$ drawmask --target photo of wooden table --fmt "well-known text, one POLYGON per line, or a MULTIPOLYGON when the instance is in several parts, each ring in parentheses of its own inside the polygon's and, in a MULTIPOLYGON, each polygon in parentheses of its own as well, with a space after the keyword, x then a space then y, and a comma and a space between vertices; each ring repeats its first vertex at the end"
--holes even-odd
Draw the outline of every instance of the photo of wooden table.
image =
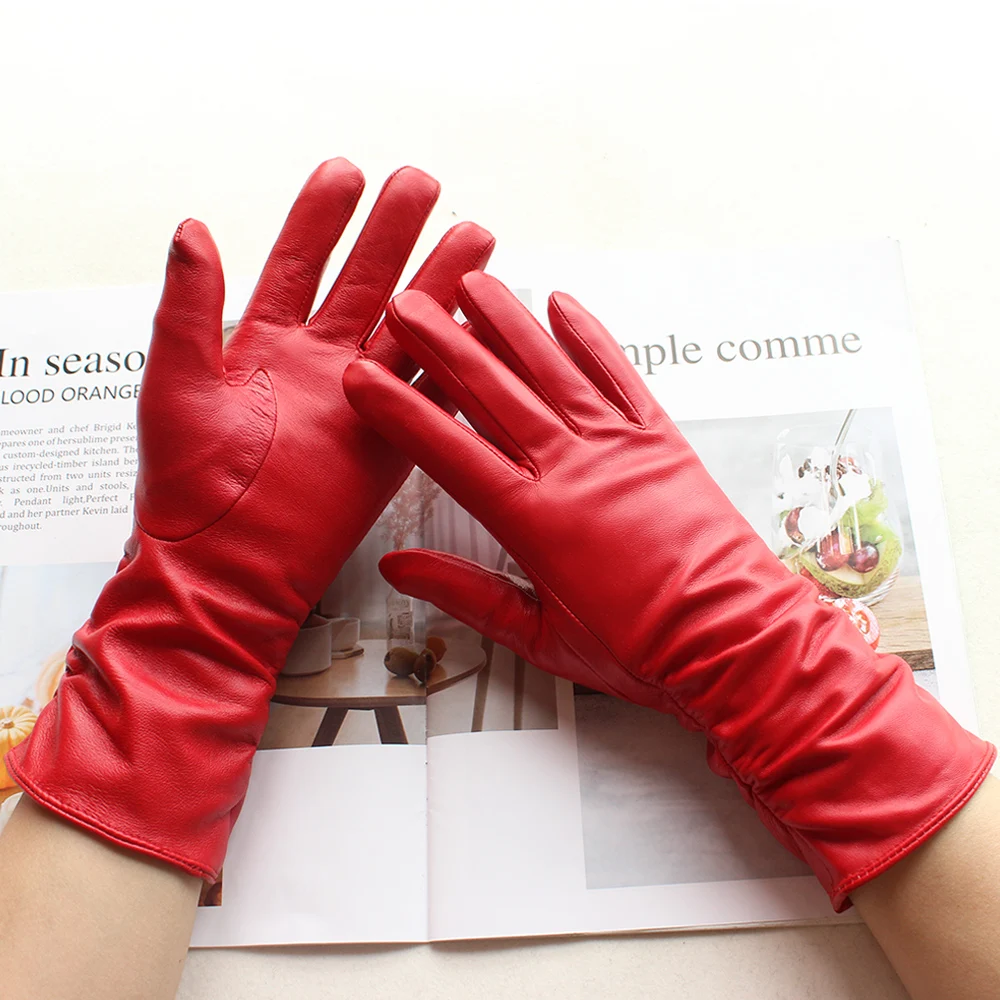
POLYGON ((878 652, 898 655, 914 670, 934 669, 934 659, 920 581, 918 576, 900 576, 881 602, 877 603, 872 609, 880 625, 881 635, 878 652))
POLYGON ((396 677, 385 668, 383 661, 387 648, 385 638, 361 641, 363 653, 347 659, 334 659, 329 669, 309 676, 279 676, 273 701, 280 704, 327 709, 311 745, 328 746, 333 744, 348 712, 354 710, 373 710, 382 744, 406 744, 407 740, 399 707, 425 704, 427 696, 451 686, 482 671, 488 659, 481 645, 471 642, 451 642, 443 658, 435 667, 425 687, 412 677, 396 677))

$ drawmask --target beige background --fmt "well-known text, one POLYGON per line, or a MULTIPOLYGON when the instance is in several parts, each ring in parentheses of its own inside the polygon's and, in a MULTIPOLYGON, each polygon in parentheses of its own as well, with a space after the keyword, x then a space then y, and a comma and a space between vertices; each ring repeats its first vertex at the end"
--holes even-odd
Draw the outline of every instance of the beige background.
MULTIPOLYGON (((270 7, 183 0, 154 6, 98 2, 6 5, 3 20, 4 58, 0 70, 0 289, 158 281, 167 243, 178 220, 194 214, 211 224, 231 274, 255 273, 302 178, 321 158, 343 153, 362 166, 375 189, 391 167, 411 161, 438 175, 445 187, 432 229, 473 216, 508 244, 571 243, 594 247, 752 245, 894 236, 901 242, 929 386, 983 731, 1000 739, 995 580, 1000 563, 997 374, 1000 369, 1000 231, 997 32, 986 4, 762 2, 567 2, 327 4, 285 0, 270 7)), ((901 989, 864 928, 840 927, 696 935, 409 948, 354 948, 196 953, 189 959, 181 994, 187 1000, 276 998, 689 996, 703 998, 901 997, 901 989)))

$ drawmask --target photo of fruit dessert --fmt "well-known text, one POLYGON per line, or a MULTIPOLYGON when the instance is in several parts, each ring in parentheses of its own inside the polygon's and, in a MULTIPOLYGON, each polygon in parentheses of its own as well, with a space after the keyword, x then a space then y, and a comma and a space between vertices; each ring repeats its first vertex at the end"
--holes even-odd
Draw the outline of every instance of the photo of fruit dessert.
POLYGON ((816 445, 810 448, 804 458, 796 458, 797 449, 779 440, 774 502, 776 517, 773 545, 777 554, 793 572, 799 573, 815 584, 823 596, 859 599, 870 605, 881 601, 897 578, 903 547, 899 528, 882 480, 874 472, 871 456, 849 445, 834 459, 832 449, 816 445))

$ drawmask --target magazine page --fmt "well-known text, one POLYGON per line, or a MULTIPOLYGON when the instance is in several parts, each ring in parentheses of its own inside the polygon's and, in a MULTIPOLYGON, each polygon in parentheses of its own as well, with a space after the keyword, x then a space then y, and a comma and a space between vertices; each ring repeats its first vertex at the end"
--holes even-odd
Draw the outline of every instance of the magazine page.
MULTIPOLYGON (((194 935, 194 945, 426 940, 427 936, 425 703, 429 686, 390 673, 383 664, 389 631, 401 616, 377 570, 377 559, 390 548, 414 543, 428 486, 417 478, 401 491, 306 622, 280 679, 241 817, 234 831, 220 881, 203 889, 194 935)), ((37 713, 51 700, 63 672, 65 651, 115 567, 130 529, 136 453, 135 403, 159 289, 151 287, 0 295, 0 709, 15 720, 18 740, 29 733, 37 713)), ((5 770, 0 768, 0 824, 6 821, 20 794, 5 770)), ((235 281, 228 291, 226 316, 239 317, 251 283, 235 281)), ((478 646, 469 665, 456 645, 444 670, 452 680, 478 664, 478 646)))
MULTIPOLYGON (((550 289, 574 293, 610 330, 736 507, 790 568, 806 576, 823 595, 853 599, 852 616, 863 631, 880 630, 878 649, 900 655, 927 689, 970 729, 975 723, 960 615, 923 381, 895 243, 829 249, 666 256, 552 254, 496 256, 491 270, 514 287, 543 323, 550 289), (839 457, 865 486, 851 507, 854 559, 830 559, 820 543, 802 546, 795 519, 809 508, 817 464, 845 431, 839 457)), ((732 783, 708 771, 704 737, 684 730, 674 719, 552 678, 485 642, 489 660, 477 679, 428 703, 429 835, 432 939, 726 926, 838 919, 816 878, 768 833, 732 783)), ((482 529, 445 498, 437 501, 431 543, 515 574, 519 568, 482 529)))
MULTIPOLYGON (((304 624, 277 688, 246 801, 219 883, 203 889, 195 945, 378 941, 728 925, 832 918, 828 902, 812 876, 770 838, 733 788, 705 768, 703 741, 663 717, 555 680, 446 616, 391 590, 376 569, 383 552, 418 544, 454 551, 508 572, 521 572, 495 541, 418 469, 412 475, 304 624)), ((494 267, 542 317, 551 286, 574 291, 603 319, 739 509, 797 572, 872 605, 881 630, 881 648, 904 656, 918 679, 970 728, 974 719, 928 417, 895 247, 889 244, 829 251, 641 258, 597 255, 514 256, 494 267), (880 488, 867 513, 886 530, 878 539, 880 572, 861 579, 824 577, 811 552, 789 553, 787 470, 797 472, 815 447, 830 446, 851 412, 850 454, 880 488)), ((55 692, 66 646, 115 566, 130 527, 135 465, 135 399, 158 288, 0 295, 0 706, 19 715, 21 733, 55 692)), ((19 791, 0 773, 0 825, 9 815, 19 791)), ((232 283, 225 315, 237 317, 250 285, 232 283)))

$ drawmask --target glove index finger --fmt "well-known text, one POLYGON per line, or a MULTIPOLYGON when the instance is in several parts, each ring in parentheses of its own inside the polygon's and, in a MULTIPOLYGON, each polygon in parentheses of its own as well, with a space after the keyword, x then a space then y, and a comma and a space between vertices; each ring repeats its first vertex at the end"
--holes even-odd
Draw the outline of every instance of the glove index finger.
MULTIPOLYGON (((457 308, 457 293, 460 280, 467 273, 485 268, 495 246, 495 239, 489 231, 471 222, 462 222, 449 229, 425 260, 406 289, 421 291, 435 300, 444 310, 453 316, 457 308)), ((417 373, 418 366, 395 341, 383 319, 377 330, 363 343, 361 348, 365 356, 378 362, 408 381, 417 373)))
POLYGON ((402 348, 426 371, 477 429, 511 458, 537 476, 537 470, 547 463, 555 461, 572 429, 509 368, 468 330, 457 323, 426 294, 406 290, 389 304, 387 319, 390 331, 402 348))
POLYGON ((485 499, 496 495, 496 491, 512 489, 519 481, 531 478, 529 471, 517 465, 474 431, 440 408, 418 389, 408 384, 375 362, 362 359, 352 362, 344 372, 343 383, 346 397, 361 418, 435 480, 458 502, 476 517, 485 499))

